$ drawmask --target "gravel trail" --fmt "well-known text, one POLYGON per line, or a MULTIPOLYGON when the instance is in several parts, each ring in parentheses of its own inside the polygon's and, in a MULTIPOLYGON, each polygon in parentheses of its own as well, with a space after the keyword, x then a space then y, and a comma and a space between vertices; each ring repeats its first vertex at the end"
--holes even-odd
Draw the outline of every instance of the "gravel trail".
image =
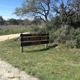
POLYGON ((23 71, 19 71, 19 69, 13 67, 9 64, 1 60, 0 61, 0 80, 38 80, 38 79, 28 75, 23 71))

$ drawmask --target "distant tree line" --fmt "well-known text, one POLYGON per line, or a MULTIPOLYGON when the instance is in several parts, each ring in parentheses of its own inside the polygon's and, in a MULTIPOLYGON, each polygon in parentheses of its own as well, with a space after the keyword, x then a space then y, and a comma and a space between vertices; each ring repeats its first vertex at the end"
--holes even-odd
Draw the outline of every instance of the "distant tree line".
POLYGON ((4 25, 5 21, 1 15, 0 18, 0 25, 4 25))
POLYGON ((34 20, 24 19, 15 19, 13 18, 6 20, 2 18, 4 17, 0 16, 0 25, 22 25, 27 26, 25 25, 37 24, 35 25, 40 24, 44 21, 40 20, 42 19, 36 18, 34 20))

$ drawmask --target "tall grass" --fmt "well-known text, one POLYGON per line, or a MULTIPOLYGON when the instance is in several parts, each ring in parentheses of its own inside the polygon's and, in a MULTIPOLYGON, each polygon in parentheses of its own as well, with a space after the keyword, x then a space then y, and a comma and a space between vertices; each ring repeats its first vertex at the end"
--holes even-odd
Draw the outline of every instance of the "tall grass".
POLYGON ((29 32, 30 31, 30 27, 28 27, 17 25, 9 25, 7 26, 0 26, 0 35, 2 35, 13 34, 18 33, 29 32))

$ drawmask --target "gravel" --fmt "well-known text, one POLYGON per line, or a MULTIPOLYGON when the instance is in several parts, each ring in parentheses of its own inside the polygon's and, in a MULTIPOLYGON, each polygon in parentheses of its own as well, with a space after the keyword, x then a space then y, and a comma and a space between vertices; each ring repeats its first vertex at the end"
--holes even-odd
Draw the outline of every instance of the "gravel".
POLYGON ((21 71, 18 69, 13 67, 9 64, 1 60, 0 61, 0 80, 37 80, 39 79, 32 77, 34 76, 27 75, 26 72, 22 71, 21 71))

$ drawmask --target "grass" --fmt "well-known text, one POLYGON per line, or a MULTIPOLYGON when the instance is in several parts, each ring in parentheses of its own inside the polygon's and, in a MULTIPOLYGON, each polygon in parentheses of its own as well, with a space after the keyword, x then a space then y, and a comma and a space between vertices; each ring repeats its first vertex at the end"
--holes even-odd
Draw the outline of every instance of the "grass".
POLYGON ((78 49, 70 49, 66 48, 62 45, 55 47, 51 47, 48 49, 44 49, 44 45, 30 46, 28 46, 24 47, 24 52, 22 53, 20 53, 20 45, 19 38, 15 38, 17 39, 13 39, 5 41, 0 43, 0 58, 5 61, 6 61, 11 64, 15 67, 21 69, 19 70, 27 71, 25 72, 36 77, 40 79, 41 80, 80 80, 80 50, 78 49))
POLYGON ((7 26, 0 26, 0 35, 2 35, 13 34, 18 33, 29 32, 31 28, 29 27, 22 26, 18 25, 9 25, 7 26))

